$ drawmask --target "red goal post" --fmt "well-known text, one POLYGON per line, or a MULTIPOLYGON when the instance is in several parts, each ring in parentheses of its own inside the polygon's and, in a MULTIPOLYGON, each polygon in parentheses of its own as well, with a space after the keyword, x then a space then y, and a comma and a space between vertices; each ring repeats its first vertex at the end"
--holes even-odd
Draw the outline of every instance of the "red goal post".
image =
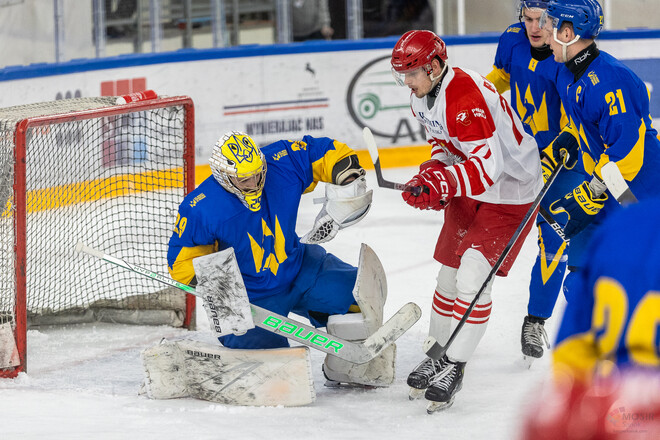
POLYGON ((167 289, 138 275, 105 266, 100 262, 80 257, 75 251, 76 241, 81 240, 98 248, 140 265, 153 272, 167 274, 167 245, 175 222, 178 205, 195 184, 194 105, 188 96, 161 98, 116 105, 117 97, 69 99, 0 109, 0 295, 0 377, 14 377, 27 368, 27 329, 32 326, 100 321, 141 324, 170 325, 194 329, 195 297, 173 289, 167 289))

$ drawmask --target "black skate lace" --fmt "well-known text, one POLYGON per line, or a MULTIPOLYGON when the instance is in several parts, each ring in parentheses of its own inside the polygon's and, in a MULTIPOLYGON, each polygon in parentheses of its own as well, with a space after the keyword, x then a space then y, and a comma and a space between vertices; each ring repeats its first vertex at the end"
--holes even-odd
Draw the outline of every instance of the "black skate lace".
POLYGON ((549 350, 550 346, 547 334, 544 328, 543 324, 539 323, 527 322, 524 329, 523 333, 526 343, 539 346, 546 345, 549 350))

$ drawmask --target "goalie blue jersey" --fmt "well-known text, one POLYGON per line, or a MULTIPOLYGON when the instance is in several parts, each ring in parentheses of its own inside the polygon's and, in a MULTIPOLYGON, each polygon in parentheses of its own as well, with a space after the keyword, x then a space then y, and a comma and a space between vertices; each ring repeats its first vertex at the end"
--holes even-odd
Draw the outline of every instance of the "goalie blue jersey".
POLYGON ((534 136, 540 149, 547 147, 558 134, 561 128, 567 121, 562 110, 562 104, 556 86, 557 77, 562 66, 555 62, 551 52, 546 54, 547 58, 541 60, 535 59, 532 55, 532 47, 525 33, 524 26, 519 22, 508 27, 506 31, 500 37, 494 62, 494 69, 488 76, 500 93, 510 89, 512 106, 520 118, 528 134, 534 136))
POLYGON ((609 217, 595 233, 588 248, 589 261, 578 274, 559 329, 554 355, 556 367, 566 366, 580 378, 588 380, 595 368, 597 361, 607 359, 615 362, 622 368, 627 366, 660 368, 660 237, 657 220, 660 216, 660 199, 651 199, 617 211, 609 217))
MULTIPOLYGON (((571 124, 571 131, 578 137, 585 170, 590 174, 596 174, 601 177, 600 168, 609 161, 615 162, 633 192, 640 200, 660 193, 660 142, 657 137, 658 133, 652 125, 649 108, 649 95, 646 85, 638 76, 622 63, 607 53, 600 51, 577 81, 568 69, 562 68, 558 82, 558 88, 571 124)), ((579 56, 570 62, 579 62, 579 56)), ((590 55, 587 50, 585 57, 590 55)))
POLYGON ((332 182, 331 174, 334 163, 354 153, 349 147, 331 139, 306 136, 300 141, 281 140, 260 148, 266 158, 267 168, 260 211, 254 212, 245 207, 237 196, 225 190, 212 175, 203 181, 195 190, 188 194, 180 205, 174 230, 169 242, 168 265, 171 276, 180 282, 189 283, 194 277, 193 259, 213 252, 233 247, 250 300, 277 294, 286 290, 300 270, 305 245, 301 243, 295 230, 299 205, 302 193, 312 190, 318 181, 332 182))

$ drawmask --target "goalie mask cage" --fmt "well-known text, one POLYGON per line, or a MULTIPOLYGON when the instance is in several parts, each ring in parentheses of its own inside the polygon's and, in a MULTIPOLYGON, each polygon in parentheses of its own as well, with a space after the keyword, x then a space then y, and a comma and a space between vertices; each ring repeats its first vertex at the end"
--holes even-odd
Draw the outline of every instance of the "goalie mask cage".
POLYGON ((185 195, 194 188, 194 106, 189 97, 172 97, 115 105, 116 97, 71 99, 0 109, 0 343, 0 377, 13 377, 27 369, 27 326, 103 321, 157 325, 164 324, 194 328, 194 297, 174 289, 164 289, 152 280, 123 269, 109 267, 101 261, 75 253, 75 246, 78 240, 131 262, 139 254, 139 265, 153 272, 167 274, 167 248, 180 203, 185 195))

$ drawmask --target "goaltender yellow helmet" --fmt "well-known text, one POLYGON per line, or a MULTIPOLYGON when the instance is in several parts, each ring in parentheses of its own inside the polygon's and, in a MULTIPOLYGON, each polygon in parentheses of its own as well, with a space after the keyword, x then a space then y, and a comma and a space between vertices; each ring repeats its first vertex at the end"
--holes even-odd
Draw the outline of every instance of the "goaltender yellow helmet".
POLYGON ((209 162, 212 173, 214 177, 224 189, 236 195, 246 207, 253 211, 260 211, 261 201, 267 167, 264 155, 251 137, 243 132, 233 131, 224 134, 215 144, 209 162))

